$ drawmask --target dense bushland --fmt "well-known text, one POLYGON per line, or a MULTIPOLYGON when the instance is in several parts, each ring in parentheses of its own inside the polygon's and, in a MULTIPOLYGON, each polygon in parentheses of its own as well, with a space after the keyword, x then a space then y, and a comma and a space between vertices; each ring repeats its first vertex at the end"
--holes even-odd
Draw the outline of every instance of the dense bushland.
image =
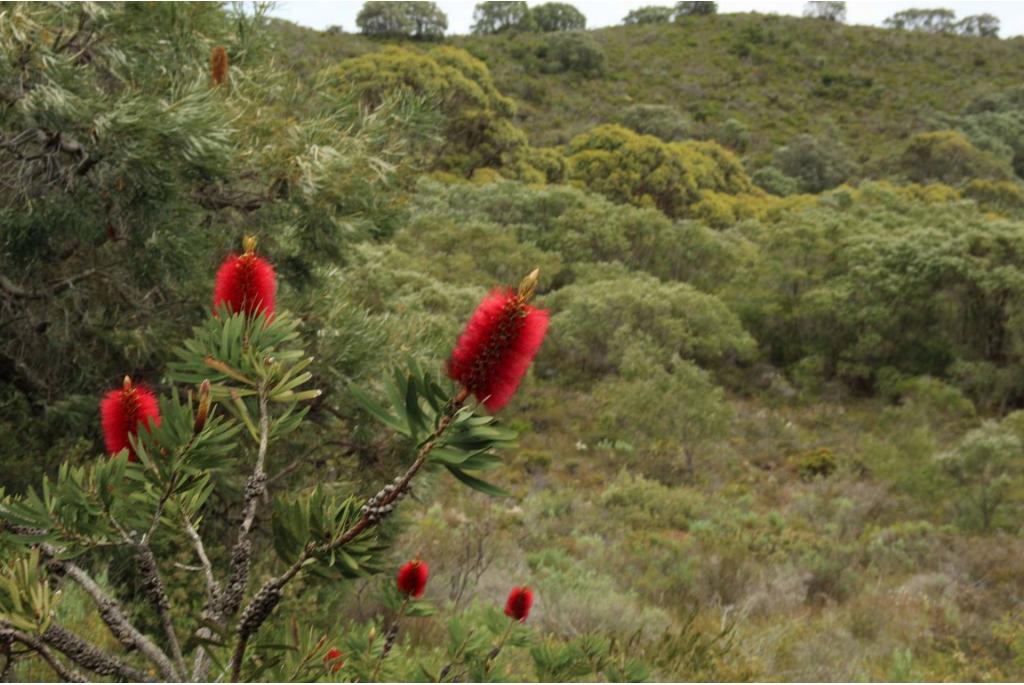
MULTIPOLYGON (((238 675, 250 679, 1013 680, 1024 676, 1024 119, 1016 80, 1022 58, 1020 41, 845 26, 822 19, 683 13, 662 24, 655 11, 637 13, 626 27, 581 32, 578 18, 558 2, 524 13, 524 3, 502 3, 477 17, 479 35, 435 41, 433 9, 368 3, 364 33, 315 32, 213 5, 12 5, 0 9, 0 478, 7 508, 46 474, 62 493, 79 492, 75 474, 142 471, 125 457, 106 458, 97 402, 127 374, 160 395, 168 429, 190 436, 202 378, 176 353, 194 328, 225 324, 209 314, 213 273, 248 233, 259 236, 259 253, 275 264, 279 320, 310 359, 301 430, 286 432, 265 455, 268 498, 253 519, 249 598, 300 549, 309 511, 331 513, 331 496, 374 492, 404 470, 423 435, 381 428, 377 403, 396 365, 438 375, 465 322, 493 285, 514 283, 537 267, 536 304, 550 312, 550 331, 522 388, 501 412, 507 427, 523 434, 501 468, 490 451, 467 457, 468 467, 439 462, 376 530, 378 548, 354 560, 319 558, 272 610, 265 634, 244 648, 238 675), (511 586, 529 584, 535 601, 525 626, 500 611, 511 586), (429 564, 425 593, 417 569, 394 573, 408 559, 429 564)), ((230 568, 253 456, 260 450, 230 394, 237 379, 214 377, 217 426, 234 426, 244 469, 221 454, 187 455, 170 462, 200 473, 213 464, 214 495, 180 504, 205 538, 214 569, 230 568)), ((53 623, 87 636, 130 668, 146 669, 146 654, 123 650, 79 584, 31 575, 39 558, 4 556, 4 587, 38 586, 53 623)), ((163 652, 174 651, 128 545, 113 555, 91 552, 76 560, 163 652)), ((188 540, 170 532, 156 547, 177 635, 191 634, 204 605, 203 582, 188 540)), ((222 611, 205 635, 216 668, 228 669, 240 624, 222 611)), ((22 680, 53 677, 48 665, 0 642, 2 666, 22 680)), ((119 533, 106 522, 82 517, 68 530, 96 537, 119 533)), ((4 551, 33 542, 25 530, 0 531, 4 551)), ((0 622, 20 614, 0 589, 0 622)), ((186 652, 203 652, 201 637, 181 641, 186 652)))

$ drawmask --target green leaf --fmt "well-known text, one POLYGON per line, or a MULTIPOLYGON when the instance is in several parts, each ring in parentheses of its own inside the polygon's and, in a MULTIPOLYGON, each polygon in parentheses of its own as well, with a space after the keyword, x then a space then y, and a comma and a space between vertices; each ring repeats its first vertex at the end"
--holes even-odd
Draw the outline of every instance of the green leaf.
POLYGON ((499 487, 469 475, 458 468, 446 465, 445 467, 450 471, 455 478, 471 488, 492 496, 499 497, 507 497, 511 495, 499 487))

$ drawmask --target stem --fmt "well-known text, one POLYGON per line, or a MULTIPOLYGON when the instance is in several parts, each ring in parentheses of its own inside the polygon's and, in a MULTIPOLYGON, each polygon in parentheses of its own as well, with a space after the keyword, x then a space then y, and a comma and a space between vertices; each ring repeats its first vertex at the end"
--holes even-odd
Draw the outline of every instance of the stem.
MULTIPOLYGON (((141 540, 136 540, 134 533, 128 533, 108 509, 107 516, 126 544, 134 549, 136 554, 135 559, 136 568, 143 579, 145 594, 157 613, 169 645, 178 680, 184 680, 187 673, 179 641, 176 634, 171 616, 169 599, 152 550, 144 536, 141 540)), ((147 535, 153 530, 160 516, 165 502, 170 493, 169 491, 162 497, 155 514, 153 523, 147 535)))
MULTIPOLYGON (((54 559, 48 562, 50 568, 65 574, 85 590, 97 605, 100 617, 119 641, 127 647, 136 649, 143 654, 158 668, 165 680, 172 681, 178 678, 174 668, 166 654, 154 643, 131 624, 125 616, 117 602, 106 594, 98 584, 83 570, 72 562, 54 559)), ((39 547, 53 557, 56 553, 56 549, 44 544, 39 547)))
POLYGON ((201 563, 206 582, 208 600, 212 601, 217 595, 220 590, 213 574, 212 565, 206 552, 203 541, 198 532, 188 518, 182 512, 183 525, 185 532, 191 543, 201 563))
POLYGON ((376 664, 370 680, 376 682, 381 668, 392 647, 397 636, 399 624, 404 615, 411 597, 407 594, 394 620, 386 633, 384 646, 376 664))
POLYGON ((507 627, 498 643, 489 654, 485 663, 485 674, 489 674, 491 668, 494 661, 500 653, 516 622, 516 619, 510 619, 507 627))
MULTIPOLYGON (((231 665, 232 679, 237 680, 245 653, 249 637, 259 629, 270 612, 261 610, 258 602, 264 602, 271 597, 275 598, 274 605, 279 600, 281 591, 299 572, 307 560, 315 553, 326 553, 342 547, 351 542, 364 531, 376 525, 380 519, 373 518, 368 511, 353 525, 341 533, 328 544, 318 547, 311 543, 306 545, 292 565, 282 574, 265 582, 243 612, 242 625, 239 630, 239 640, 233 655, 231 665)), ((379 503, 383 507, 391 504, 398 498, 421 468, 469 394, 468 390, 464 388, 449 403, 436 429, 422 445, 414 461, 389 494, 382 498, 379 503)))
POLYGON ((0 631, 5 632, 13 639, 25 645, 38 653, 42 657, 62 681, 69 682, 84 683, 89 681, 83 675, 76 670, 68 667, 61 663, 53 653, 37 638, 22 631, 10 627, 5 624, 0 624, 0 631))
POLYGON ((269 443, 270 421, 266 388, 261 385, 259 389, 259 446, 253 471, 247 482, 245 492, 244 513, 237 540, 232 552, 231 563, 231 573, 227 587, 217 612, 223 621, 235 614, 241 604, 247 585, 252 553, 252 544, 249 538, 257 514, 259 502, 266 490, 267 475, 265 471, 265 461, 269 443))
POLYGON ((147 674, 126 664, 119 659, 105 653, 95 645, 83 639, 55 622, 51 622, 48 628, 41 636, 42 641, 63 654, 82 668, 104 676, 117 676, 120 680, 130 682, 149 682, 153 681, 147 674))

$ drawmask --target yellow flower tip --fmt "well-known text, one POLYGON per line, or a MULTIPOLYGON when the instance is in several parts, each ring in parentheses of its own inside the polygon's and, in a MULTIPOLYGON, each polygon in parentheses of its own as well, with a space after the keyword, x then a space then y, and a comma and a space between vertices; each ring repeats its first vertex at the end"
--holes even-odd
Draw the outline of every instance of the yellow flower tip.
POLYGON ((123 390, 126 392, 131 391, 133 387, 132 381, 129 375, 126 375, 123 380, 123 390))
POLYGON ((250 255, 255 253, 256 248, 257 244, 257 240, 256 236, 252 235, 246 235, 243 239, 243 248, 244 254, 250 255))
POLYGON ((539 268, 536 268, 521 281, 518 290, 518 295, 521 300, 525 302, 530 300, 534 296, 539 279, 539 268))

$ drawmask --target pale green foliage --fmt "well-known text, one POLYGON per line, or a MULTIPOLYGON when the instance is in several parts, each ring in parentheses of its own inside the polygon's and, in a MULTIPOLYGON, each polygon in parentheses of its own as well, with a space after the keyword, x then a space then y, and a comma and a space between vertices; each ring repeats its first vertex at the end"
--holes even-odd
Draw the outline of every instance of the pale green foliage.
POLYGON ((624 353, 639 336, 650 342, 647 351, 652 362, 669 365, 674 355, 712 366, 724 364, 730 357, 748 357, 753 351, 753 342, 730 310, 718 299, 683 283, 664 284, 649 276, 637 274, 615 274, 615 270, 595 265, 584 279, 553 294, 547 301, 553 312, 550 338, 538 360, 538 372, 556 371, 566 380, 577 381, 623 371, 624 353))
POLYGON ((673 18, 675 14, 675 10, 671 7, 655 6, 645 6, 630 11, 623 20, 623 24, 627 25, 640 24, 662 24, 669 23, 673 18))
POLYGON ((947 130, 922 133, 913 136, 898 159, 897 168, 910 180, 917 183, 936 182, 951 184, 959 183, 972 178, 991 178, 999 180, 1009 178, 1012 173, 1005 164, 973 146, 963 135, 955 131, 947 130))
POLYGON ((586 18, 577 8, 570 4, 562 2, 547 2, 531 7, 530 11, 537 29, 542 32, 553 32, 582 30, 586 28, 586 18))
POLYGON ((955 11, 942 8, 935 9, 909 9, 898 12, 886 19, 884 23, 889 28, 902 30, 919 31, 929 33, 946 33, 954 31, 955 21, 955 11))
POLYGON ((957 507, 967 518, 968 523, 973 523, 986 531, 996 524, 999 510, 1011 504, 1010 498, 1022 490, 1021 477, 1024 473, 1024 446, 1017 435, 996 423, 989 420, 980 427, 966 434, 954 448, 939 457, 941 465, 959 487, 958 496, 954 501, 957 507))
MULTIPOLYGON (((674 356, 667 366, 656 362, 659 356, 654 342, 640 335, 623 352, 620 377, 605 380, 594 391, 602 406, 601 424, 610 436, 624 438, 647 449, 654 455, 670 457, 670 466, 660 473, 658 477, 671 481, 673 473, 685 469, 691 481, 695 474, 694 459, 706 444, 724 438, 731 424, 731 409, 725 400, 722 388, 716 385, 710 374, 693 363, 674 356)), ((645 473, 653 470, 650 465, 645 465, 645 473)))
POLYGON ((840 23, 844 23, 846 19, 846 2, 838 1, 828 1, 814 0, 805 4, 804 12, 804 16, 829 21, 840 23))
POLYGON ((834 140, 827 141, 807 135, 800 135, 786 146, 776 151, 773 157, 773 165, 786 175, 799 181, 801 192, 817 193, 834 187, 850 179, 857 171, 857 166, 850 157, 849 151, 840 143, 834 140))
POLYGON ((473 34, 494 34, 509 31, 530 31, 536 29, 536 24, 527 3, 522 1, 503 1, 479 2, 475 7, 473 16, 474 20, 471 30, 473 34))
POLYGON ((405 2, 389 2, 369 1, 364 4, 357 17, 356 24, 364 35, 386 37, 408 37, 421 40, 432 40, 442 38, 448 26, 447 17, 434 2, 417 1, 405 2))
POLYGON ((701 0, 685 0, 676 3, 675 10, 677 21, 680 17, 693 16, 700 16, 713 15, 717 13, 718 7, 716 2, 701 0))
POLYGON ((467 175, 479 167, 499 167, 526 144, 525 134, 513 125, 511 119, 515 112, 514 102, 497 91, 486 65, 464 51, 448 46, 439 47, 425 53, 406 48, 390 46, 383 50, 347 60, 322 72, 321 77, 324 86, 338 93, 354 92, 369 106, 376 107, 388 97, 399 91, 407 91, 434 102, 443 119, 443 139, 434 151, 436 165, 467 175))
POLYGON ((568 178, 583 187, 606 196, 613 201, 657 208, 672 218, 685 216, 689 207, 701 200, 702 190, 734 194, 748 192, 754 187, 735 155, 714 143, 695 141, 666 143, 652 136, 641 135, 617 125, 603 125, 573 139, 569 146, 568 178))
POLYGON ((691 125, 675 106, 667 105, 641 104, 628 107, 622 114, 620 124, 640 134, 652 135, 666 142, 676 141, 686 139, 691 125))

